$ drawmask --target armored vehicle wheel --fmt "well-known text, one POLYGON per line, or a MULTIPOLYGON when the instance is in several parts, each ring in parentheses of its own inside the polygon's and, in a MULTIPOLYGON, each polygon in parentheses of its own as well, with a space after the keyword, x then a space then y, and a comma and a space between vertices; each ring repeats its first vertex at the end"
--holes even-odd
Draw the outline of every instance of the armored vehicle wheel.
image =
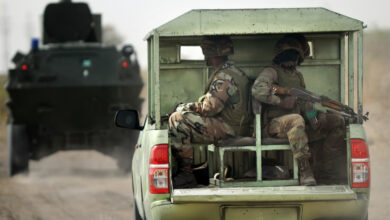
POLYGON ((29 154, 29 142, 26 130, 26 126, 22 125, 8 124, 7 129, 8 137, 7 135, 8 158, 8 172, 9 176, 11 176, 24 171, 28 170, 29 154))

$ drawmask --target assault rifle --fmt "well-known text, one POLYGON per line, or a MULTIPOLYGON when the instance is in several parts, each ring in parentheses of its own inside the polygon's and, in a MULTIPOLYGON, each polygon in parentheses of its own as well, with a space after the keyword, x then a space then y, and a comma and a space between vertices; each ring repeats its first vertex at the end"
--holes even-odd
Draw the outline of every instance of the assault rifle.
POLYGON ((368 119, 368 112, 364 115, 356 113, 354 111, 352 108, 346 105, 325 96, 320 96, 309 91, 301 88, 293 88, 289 89, 280 87, 276 84, 272 84, 272 90, 274 94, 285 95, 289 95, 294 96, 305 101, 313 102, 314 103, 318 103, 327 108, 344 116, 351 118, 358 119, 358 121, 367 121, 368 119))

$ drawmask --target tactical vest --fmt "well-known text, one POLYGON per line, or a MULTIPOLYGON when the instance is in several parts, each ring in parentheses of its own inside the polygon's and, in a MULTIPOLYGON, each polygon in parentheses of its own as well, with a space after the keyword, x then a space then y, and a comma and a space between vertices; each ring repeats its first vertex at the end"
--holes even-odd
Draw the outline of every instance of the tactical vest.
MULTIPOLYGON (((280 87, 287 88, 305 88, 304 80, 302 75, 301 73, 297 71, 293 72, 288 72, 286 71, 282 68, 278 66, 273 66, 272 68, 276 70, 277 74, 277 79, 274 83, 279 85, 280 87)), ((295 113, 300 114, 301 112, 301 108, 300 110, 301 103, 298 102, 293 109, 287 110, 274 105, 266 105, 264 111, 264 120, 265 124, 267 124, 274 118, 279 117, 283 115, 295 113)), ((282 99, 285 98, 282 96, 278 96, 282 99)))
MULTIPOLYGON (((249 132, 251 120, 251 109, 249 100, 250 96, 249 89, 249 81, 246 75, 242 72, 230 62, 227 62, 219 71, 217 70, 213 75, 215 76, 218 72, 223 72, 230 75, 234 80, 239 91, 240 99, 240 103, 233 105, 229 103, 229 99, 223 110, 218 114, 226 123, 232 127, 234 131, 236 136, 245 136, 249 135, 249 132)), ((214 78, 213 76, 210 78, 211 82, 214 78)), ((209 83, 207 87, 209 88, 211 83, 209 83)))

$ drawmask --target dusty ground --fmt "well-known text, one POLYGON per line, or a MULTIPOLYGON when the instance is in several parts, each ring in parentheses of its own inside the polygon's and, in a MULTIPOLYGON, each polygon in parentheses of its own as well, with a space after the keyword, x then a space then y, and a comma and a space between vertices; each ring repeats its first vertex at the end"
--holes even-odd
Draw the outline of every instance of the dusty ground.
MULTIPOLYGON (((120 219, 132 219, 131 208, 132 204, 131 185, 131 181, 130 176, 122 173, 116 168, 116 161, 99 153, 92 151, 82 151, 60 152, 37 162, 30 161, 31 170, 29 174, 23 174, 10 178, 6 178, 4 138, 2 136, 0 153, 1 157, 0 162, 0 219, 15 220, 84 219, 95 219, 99 220, 120 219)), ((1 132, 5 132, 2 127, 1 132)))

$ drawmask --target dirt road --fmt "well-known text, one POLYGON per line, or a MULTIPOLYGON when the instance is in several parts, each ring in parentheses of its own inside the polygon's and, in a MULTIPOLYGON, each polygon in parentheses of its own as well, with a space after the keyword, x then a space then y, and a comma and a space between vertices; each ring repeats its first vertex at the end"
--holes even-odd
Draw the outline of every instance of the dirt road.
MULTIPOLYGON (((5 161, 5 150, 4 137, 1 137, 0 148, 0 219, 15 220, 28 220, 75 219, 79 220, 84 219, 108 220, 115 219, 132 219, 132 207, 131 182, 130 175, 122 173, 116 168, 116 160, 93 151, 82 151, 60 152, 37 162, 30 161, 30 165, 31 169, 29 174, 23 174, 10 178, 6 178, 5 161)), ((0 130, 4 134, 4 127, 0 130)))

